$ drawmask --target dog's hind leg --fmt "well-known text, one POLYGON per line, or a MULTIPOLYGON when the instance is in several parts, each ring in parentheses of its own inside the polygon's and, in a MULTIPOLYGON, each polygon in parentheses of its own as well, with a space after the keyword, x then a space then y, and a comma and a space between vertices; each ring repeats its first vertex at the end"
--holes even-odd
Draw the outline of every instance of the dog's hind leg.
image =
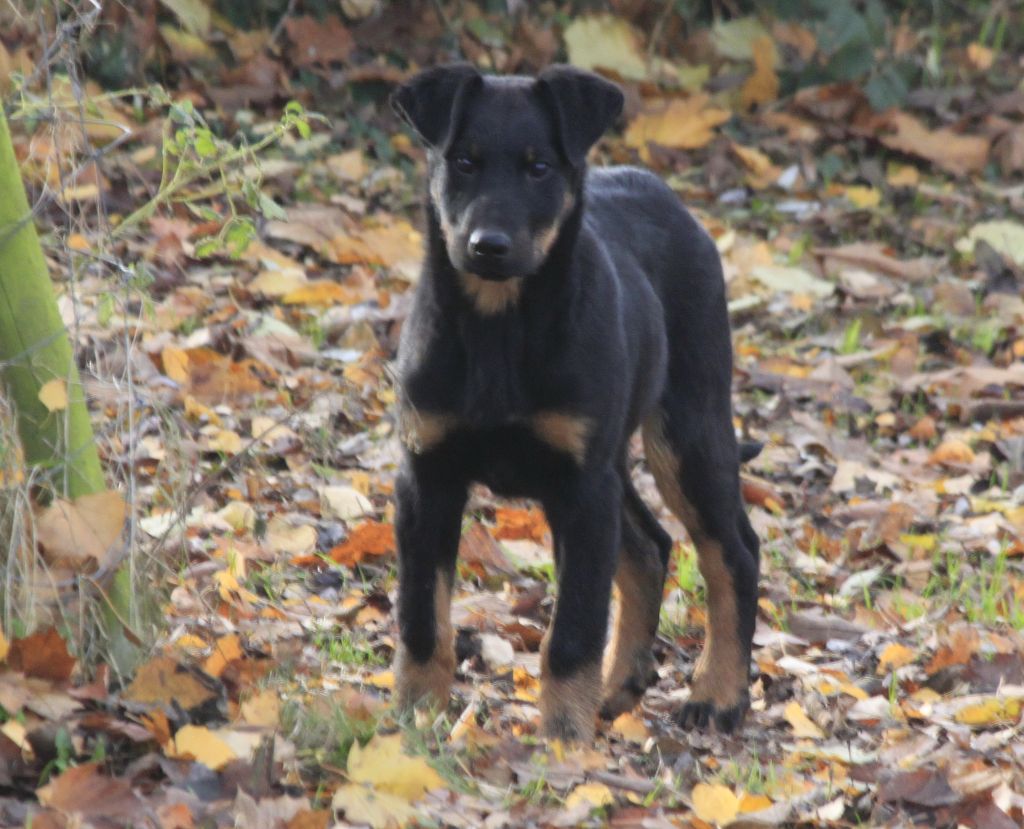
POLYGON ((693 672, 690 698, 678 714, 683 727, 703 727, 713 722, 718 730, 729 733, 740 725, 749 706, 749 666, 757 606, 758 556, 757 539, 742 509, 738 472, 738 455, 730 418, 708 416, 699 410, 702 402, 667 393, 659 409, 644 425, 644 445, 648 463, 667 505, 683 521, 697 549, 699 567, 706 584, 708 607, 705 645, 693 672))
POLYGON ((635 706, 656 676, 656 668, 652 649, 659 622, 663 589, 672 540, 646 506, 632 484, 627 470, 623 467, 620 473, 624 493, 622 512, 622 542, 615 578, 616 608, 610 645, 605 655, 604 676, 604 698, 601 711, 602 718, 611 719, 635 706))
POLYGON ((399 710, 407 710, 421 702, 440 708, 446 707, 455 667, 454 638, 450 617, 450 605, 463 511, 467 496, 466 485, 451 480, 430 461, 413 456, 405 465, 396 484, 396 532, 399 554, 399 577, 398 615, 400 638, 395 660, 396 702, 399 710))

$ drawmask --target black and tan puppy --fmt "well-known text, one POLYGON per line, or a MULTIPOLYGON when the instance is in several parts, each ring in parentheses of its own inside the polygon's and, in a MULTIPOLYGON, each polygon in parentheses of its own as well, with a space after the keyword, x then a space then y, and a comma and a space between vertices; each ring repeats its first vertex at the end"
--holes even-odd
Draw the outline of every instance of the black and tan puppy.
POLYGON ((586 152, 621 113, 620 89, 598 76, 568 67, 552 67, 536 78, 483 76, 466 64, 425 70, 396 91, 392 102, 426 144, 429 164, 426 259, 400 349, 400 428, 406 452, 397 488, 400 641, 396 662, 398 704, 446 703, 455 666, 449 608, 463 511, 471 482, 482 482, 500 494, 538 498, 552 527, 558 582, 557 609, 542 648, 542 726, 545 734, 573 740, 591 737, 598 712, 611 717, 635 705, 651 679, 655 638, 671 540, 639 497, 627 472, 627 448, 630 435, 641 426, 647 460, 667 504, 685 524, 697 548, 709 602, 706 645, 694 671, 691 696, 679 714, 683 725, 735 729, 748 707, 749 663, 757 600, 758 541, 742 509, 731 407, 731 341, 721 266, 715 245, 670 189, 651 173, 632 168, 586 169, 586 152), (609 651, 602 666, 613 580, 621 596, 609 651))

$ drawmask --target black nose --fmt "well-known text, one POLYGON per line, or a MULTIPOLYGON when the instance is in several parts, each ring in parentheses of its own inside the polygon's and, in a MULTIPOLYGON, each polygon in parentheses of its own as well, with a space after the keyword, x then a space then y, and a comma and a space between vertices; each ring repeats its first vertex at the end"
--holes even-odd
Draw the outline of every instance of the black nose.
POLYGON ((474 257, 497 259, 505 257, 511 249, 511 240, 509 236, 501 231, 481 229, 472 230, 468 244, 469 251, 474 257))

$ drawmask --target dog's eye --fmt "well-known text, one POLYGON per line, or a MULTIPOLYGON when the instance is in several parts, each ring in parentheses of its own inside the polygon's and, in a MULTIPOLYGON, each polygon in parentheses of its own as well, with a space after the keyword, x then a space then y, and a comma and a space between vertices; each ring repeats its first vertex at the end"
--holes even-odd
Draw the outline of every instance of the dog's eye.
POLYGON ((551 169, 551 165, 544 161, 537 160, 529 163, 527 167, 527 172, 530 177, 534 179, 541 179, 545 177, 551 169))
POLYGON ((453 163, 457 171, 463 174, 470 174, 476 171, 476 163, 468 156, 464 154, 458 154, 453 159, 453 163))

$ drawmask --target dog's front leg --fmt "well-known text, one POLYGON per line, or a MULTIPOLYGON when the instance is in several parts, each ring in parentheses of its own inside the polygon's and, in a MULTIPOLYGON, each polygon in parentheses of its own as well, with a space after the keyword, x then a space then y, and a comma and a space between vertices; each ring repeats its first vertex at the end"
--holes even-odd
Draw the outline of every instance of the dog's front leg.
POLYGON ((452 479, 435 460, 411 455, 404 465, 396 486, 396 535, 399 557, 398 615, 400 638, 395 660, 396 699, 399 709, 408 710, 420 702, 439 708, 446 707, 455 666, 454 639, 450 616, 450 605, 462 515, 467 495, 467 485, 452 479))
POLYGON ((610 471, 606 474, 582 474, 577 482, 544 499, 544 506, 557 543, 558 595, 553 620, 542 644, 542 687, 540 703, 543 735, 572 742, 592 739, 602 692, 601 660, 606 638, 611 587, 620 539, 621 485, 616 474, 610 471))

